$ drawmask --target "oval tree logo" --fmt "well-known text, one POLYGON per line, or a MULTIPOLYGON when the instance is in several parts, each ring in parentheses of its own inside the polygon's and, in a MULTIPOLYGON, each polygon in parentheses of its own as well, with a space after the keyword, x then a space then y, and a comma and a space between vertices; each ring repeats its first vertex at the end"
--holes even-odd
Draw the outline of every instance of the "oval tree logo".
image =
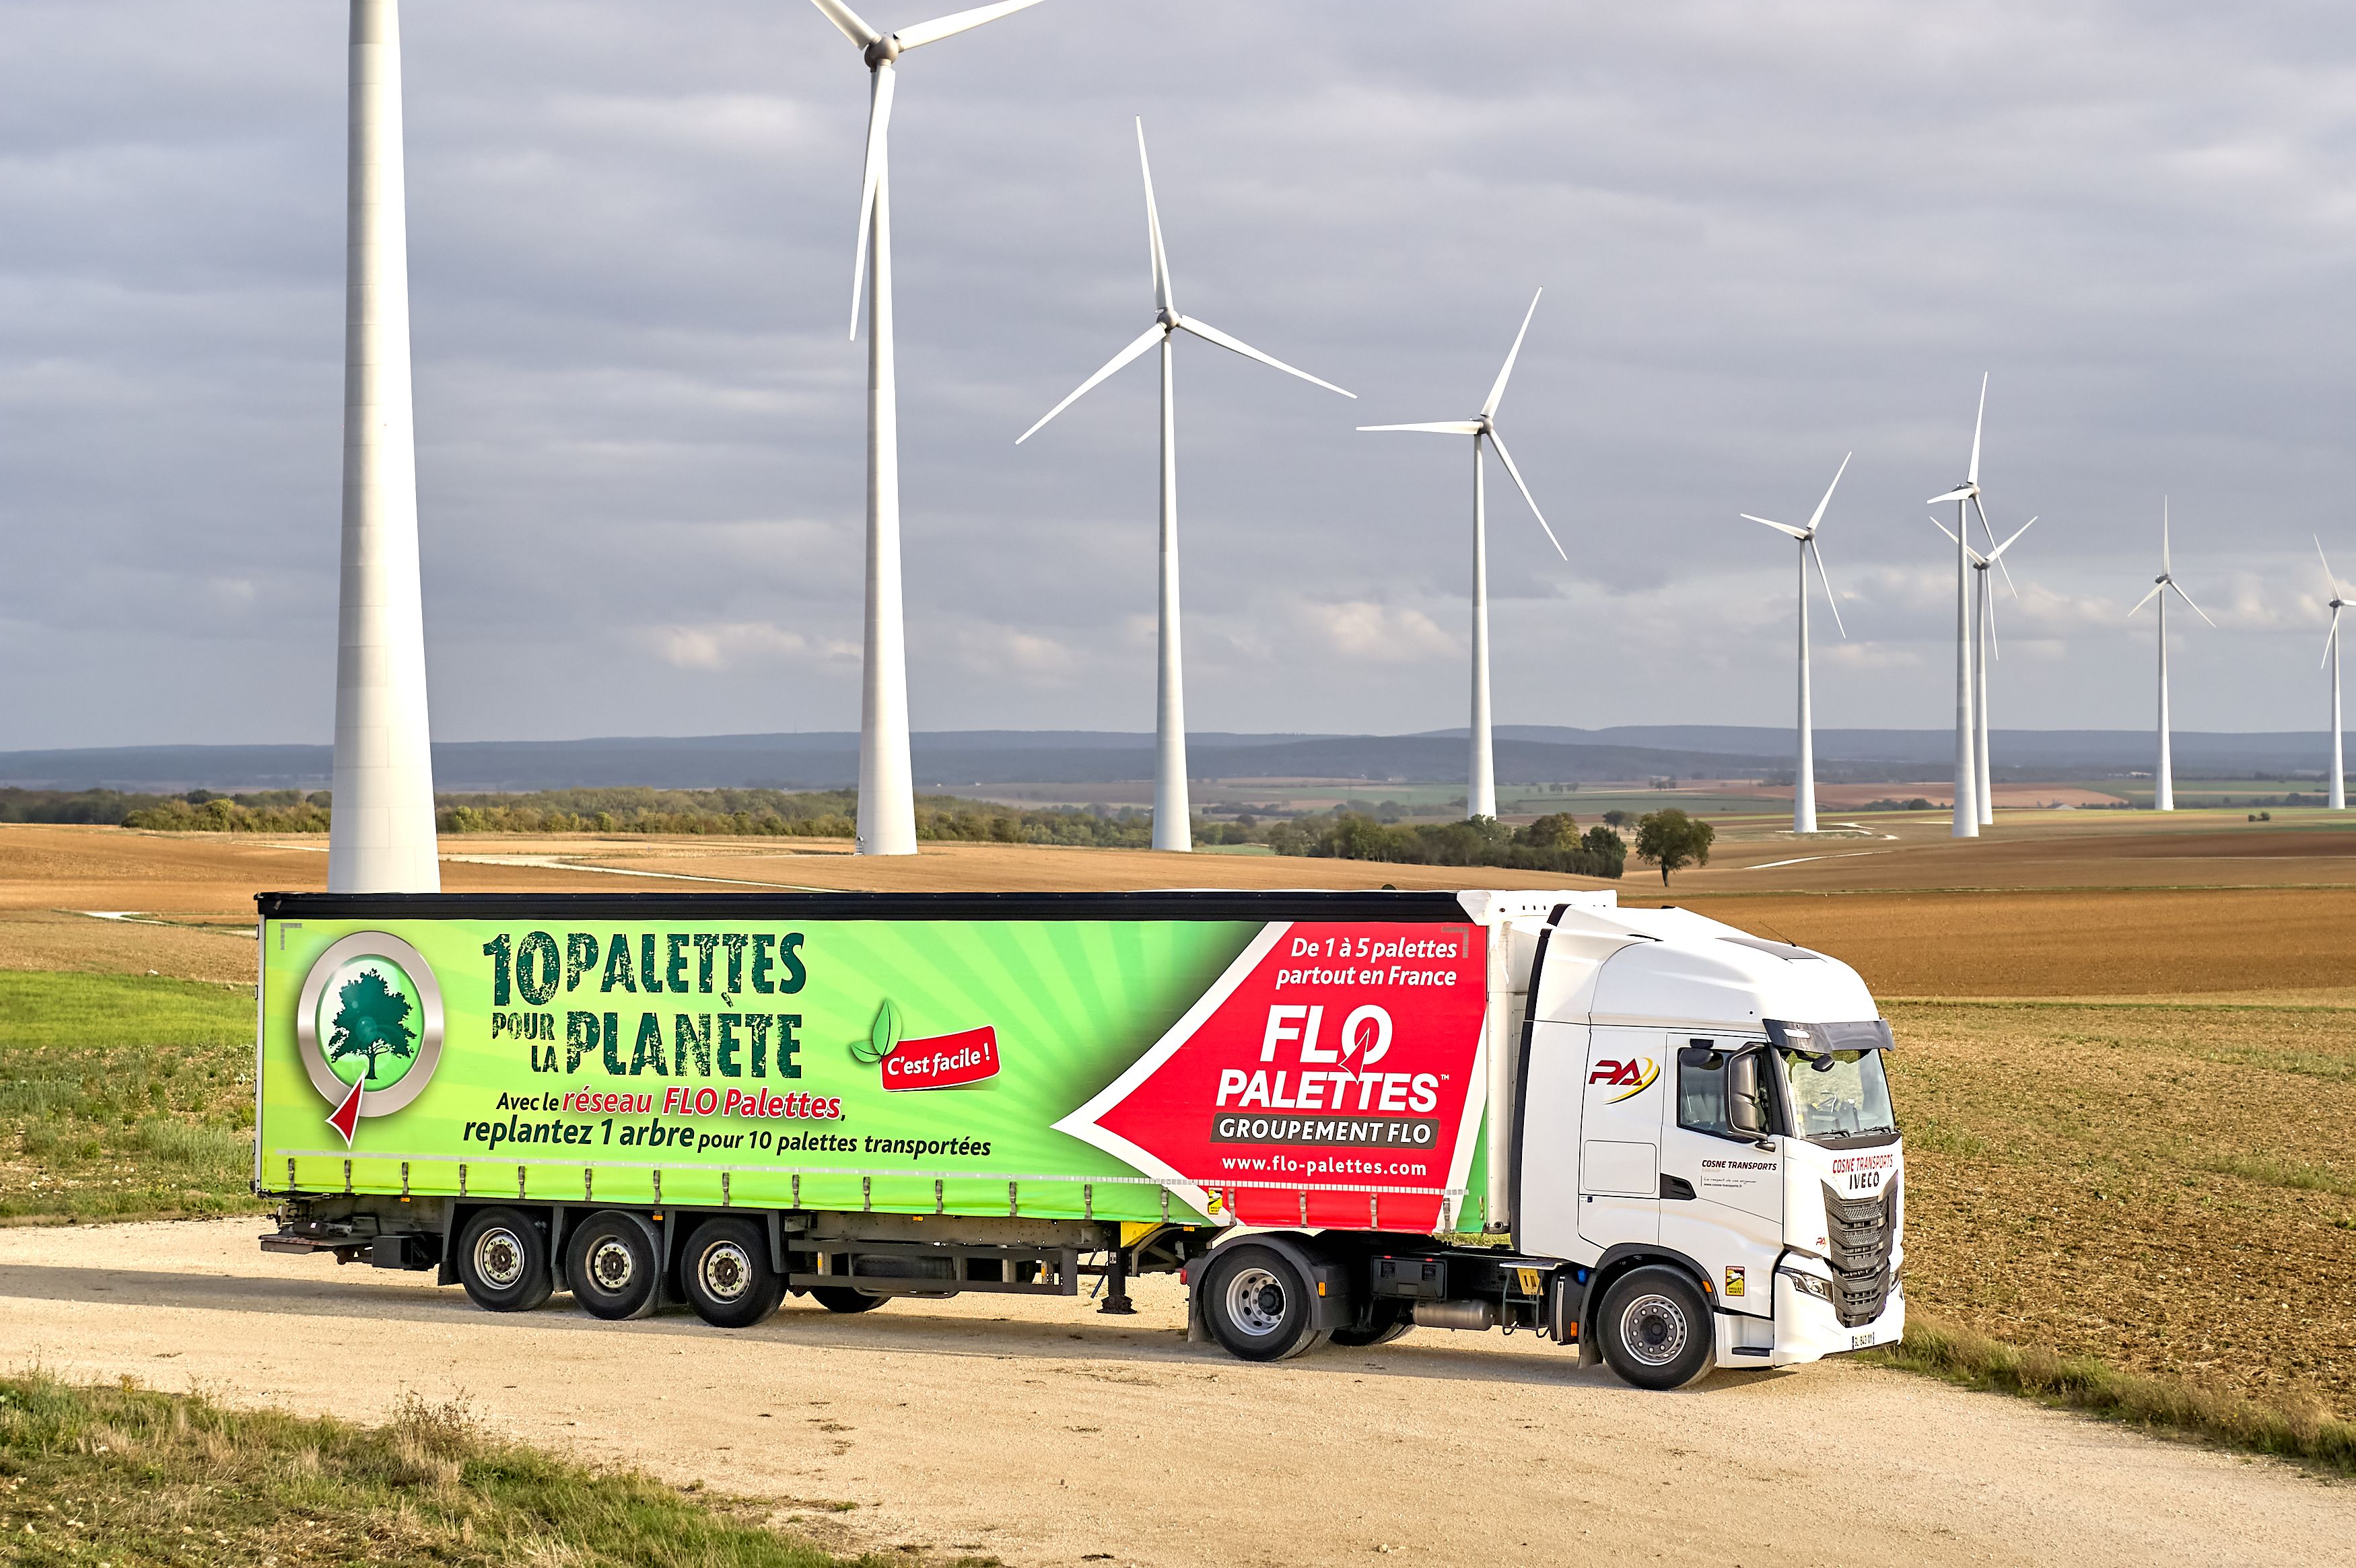
POLYGON ((351 1145, 360 1117, 389 1115, 404 1107, 421 1094, 439 1061, 444 1023, 442 998, 431 967, 412 945, 387 933, 365 931, 335 942, 314 964, 302 987, 296 1008, 296 1033, 305 1069, 314 1085, 335 1107, 327 1121, 351 1145))

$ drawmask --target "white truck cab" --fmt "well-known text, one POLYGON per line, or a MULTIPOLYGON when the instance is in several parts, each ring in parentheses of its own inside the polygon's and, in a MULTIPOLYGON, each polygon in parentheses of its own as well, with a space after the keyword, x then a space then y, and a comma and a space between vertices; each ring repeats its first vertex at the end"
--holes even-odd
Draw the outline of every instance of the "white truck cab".
POLYGON ((1530 943, 1519 1055, 1513 1064, 1511 1157, 1492 1163, 1514 1186, 1491 1211, 1508 1216, 1515 1252, 1569 1261, 1584 1277, 1584 1323, 1557 1329, 1632 1381, 1671 1387, 1718 1367, 1783 1366, 1897 1340, 1902 1333, 1902 1150, 1882 1061, 1892 1039, 1861 978, 1844 962, 1676 909, 1621 909, 1603 899, 1566 904, 1515 933, 1530 943), (1689 1310, 1696 1281, 1707 1306, 1706 1328, 1689 1310), (1705 1359, 1693 1339, 1706 1330, 1712 1343, 1705 1359))

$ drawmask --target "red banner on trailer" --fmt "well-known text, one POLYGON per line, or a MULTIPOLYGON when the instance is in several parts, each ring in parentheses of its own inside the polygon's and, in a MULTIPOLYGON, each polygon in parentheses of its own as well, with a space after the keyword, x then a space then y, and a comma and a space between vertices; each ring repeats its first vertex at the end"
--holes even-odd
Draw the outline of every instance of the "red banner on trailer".
POLYGON ((1248 1224, 1326 1225, 1429 1231, 1441 1224, 1452 1176, 1462 1176, 1478 1125, 1486 972, 1485 933, 1473 924, 1272 923, 1215 985, 1135 1066, 1057 1126, 1150 1172, 1201 1189, 1212 1207, 1248 1224))

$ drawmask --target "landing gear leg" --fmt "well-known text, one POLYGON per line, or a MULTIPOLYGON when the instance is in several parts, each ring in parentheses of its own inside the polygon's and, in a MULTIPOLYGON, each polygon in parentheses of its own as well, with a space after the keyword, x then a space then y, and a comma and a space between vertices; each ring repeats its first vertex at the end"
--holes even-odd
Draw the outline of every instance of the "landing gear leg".
POLYGON ((1126 1252, 1117 1247, 1108 1253, 1105 1291, 1105 1298, 1098 1310, 1101 1315, 1134 1315, 1137 1310, 1127 1293, 1128 1262, 1126 1252))

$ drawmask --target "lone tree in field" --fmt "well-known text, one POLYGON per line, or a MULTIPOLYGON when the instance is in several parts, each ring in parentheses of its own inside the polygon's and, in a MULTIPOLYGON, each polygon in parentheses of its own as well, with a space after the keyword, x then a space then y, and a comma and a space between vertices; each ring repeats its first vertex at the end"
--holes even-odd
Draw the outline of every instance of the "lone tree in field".
POLYGON ((359 1056, 364 1063, 363 1079, 374 1080, 380 1058, 412 1058, 416 1052, 416 1033, 408 1020, 412 1007, 408 997, 391 987, 380 973, 371 967, 344 984, 337 994, 337 1010, 330 1027, 327 1055, 331 1061, 359 1056))
POLYGON ((1638 822, 1636 850, 1639 859, 1659 865, 1665 887, 1672 871, 1691 865, 1707 865, 1715 834, 1714 827, 1706 821, 1695 820, 1678 808, 1667 808, 1644 816, 1638 822))

